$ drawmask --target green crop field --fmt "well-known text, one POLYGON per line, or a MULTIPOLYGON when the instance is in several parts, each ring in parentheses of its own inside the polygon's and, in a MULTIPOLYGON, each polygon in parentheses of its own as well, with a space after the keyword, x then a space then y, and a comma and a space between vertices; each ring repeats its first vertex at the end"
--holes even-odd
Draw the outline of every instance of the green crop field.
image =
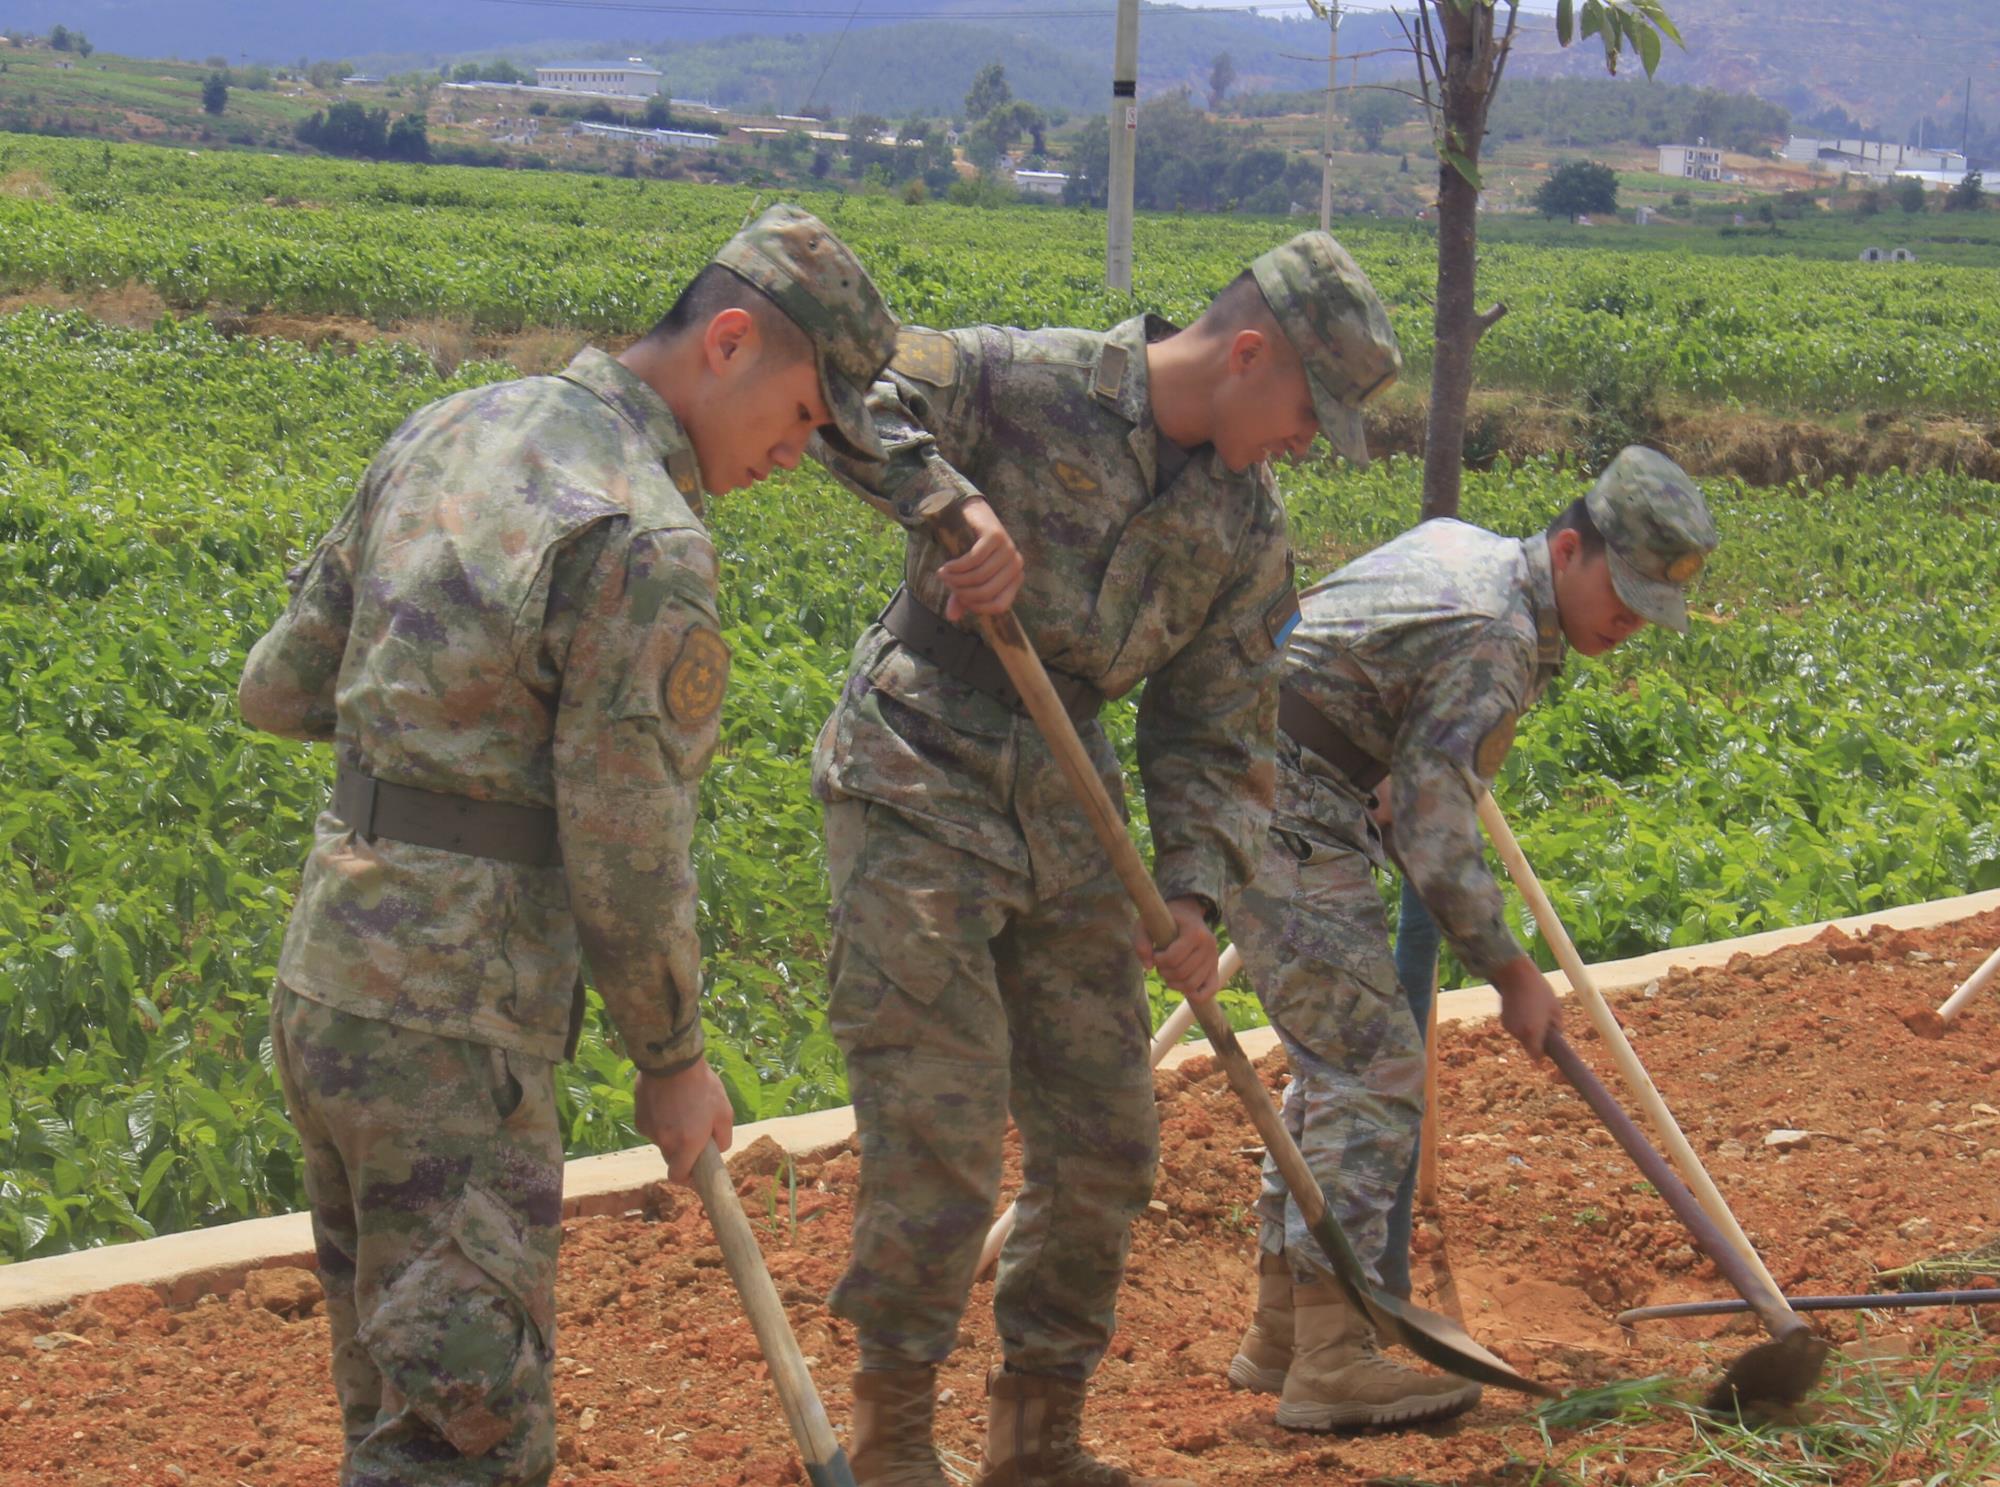
POLYGON ((35 126, 140 134, 171 132, 175 137, 210 138, 233 146, 290 145, 293 126, 325 102, 297 83, 260 88, 232 86, 224 115, 207 115, 202 104, 202 85, 213 70, 206 64, 95 53, 87 57, 45 50, 13 50, 0 63, 0 126, 25 129, 35 126))
MULTIPOLYGON (((292 1138, 265 1062, 264 1001, 308 828, 329 784, 326 752, 248 733, 235 719, 233 690, 244 652, 283 604, 283 574, 331 520, 378 443, 423 402, 510 369, 473 363, 444 378, 410 346, 385 341, 351 353, 221 335, 198 316, 125 331, 76 313, 27 307, 0 321, 0 705, 9 720, 0 755, 0 1257, 21 1258, 295 1206, 301 1194, 292 1138)), ((1726 544, 1698 588, 1704 616, 1687 639, 1649 632, 1601 664, 1575 662, 1525 727, 1499 792, 1587 958, 1609 957, 2000 885, 2000 625, 1987 601, 2000 526, 2000 489, 1959 478, 1890 476, 1823 491, 1708 484, 1726 544)), ((1 137, 0 289, 152 283, 170 303, 614 329, 642 326, 751 203, 743 192, 114 148, 1 137)), ((809 469, 713 508, 735 671, 698 842, 713 1054, 744 1117, 839 1103, 845 1086, 823 1019, 824 876, 806 758, 857 633, 895 583, 900 535, 809 469)), ((1697 260, 1663 280, 1648 257, 1517 244, 1492 255, 1515 306, 1491 364, 1558 379, 1615 333, 1621 353, 1661 357, 1694 391, 1790 385, 1841 406, 1966 406, 1993 397, 2000 304, 1990 273, 1764 260, 1697 260)), ((1044 209, 998 213, 827 199, 899 310, 913 319, 1111 322, 1125 310, 1098 285, 1093 221, 1044 209)), ((1322 464, 1281 472, 1304 569, 1313 574, 1409 525, 1419 504, 1416 466, 1391 460, 1362 475, 1322 464)), ((1182 315, 1286 226, 1265 221, 1159 219, 1140 227, 1141 299, 1182 315)), ((569 1143, 579 1154, 631 1144, 628 1072, 592 1016, 582 1056, 561 1075, 569 1143)), ((1583 488, 1572 471, 1507 465, 1467 480, 1468 518, 1527 531, 1583 488)), ((1346 234, 1396 302, 1406 346, 1421 350, 1422 241, 1380 228, 1346 234)))
MULTIPOLYGON (((443 167, 404 167, 0 138, 0 294, 45 286, 70 291, 142 283, 176 309, 265 310, 371 318, 455 317, 490 331, 549 324, 616 333, 644 329, 680 280, 756 200, 748 190, 443 167)), ((1975 244, 1987 265, 1871 265, 1734 252, 1745 240, 1710 238, 1716 254, 1669 262, 1656 250, 1592 247, 1589 232, 1520 222, 1484 253, 1482 292, 1513 307, 1482 346, 1481 371, 1487 382, 1569 394, 1602 381, 1608 365, 1695 398, 1747 401, 1783 411, 1907 409, 1984 415, 2000 400, 2000 248, 1975 244)), ((875 196, 810 199, 857 246, 905 317, 933 325, 988 320, 1106 324, 1122 312, 1102 283, 1100 219, 1063 208, 943 211, 875 196)), ((1296 229, 1282 218, 1144 218, 1137 231, 1138 297, 1169 316, 1186 316, 1248 260, 1296 229)), ((1412 375, 1425 368, 1435 249, 1422 230, 1370 222, 1341 227, 1393 311, 1412 375)))

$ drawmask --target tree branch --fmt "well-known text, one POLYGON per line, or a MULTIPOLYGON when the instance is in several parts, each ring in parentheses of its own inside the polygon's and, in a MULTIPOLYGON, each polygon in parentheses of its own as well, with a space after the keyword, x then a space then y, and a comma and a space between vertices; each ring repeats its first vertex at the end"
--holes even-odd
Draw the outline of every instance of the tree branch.
POLYGON ((1442 90, 1444 69, 1437 52, 1434 34, 1430 25, 1429 12, 1430 0, 1417 0, 1417 23, 1414 29, 1399 11, 1392 11, 1410 43, 1417 60, 1420 84, 1427 86, 1433 82, 1442 90))
MULTIPOLYGON (((1340 54, 1340 61, 1345 62, 1384 56, 1413 54, 1412 48, 1389 46, 1354 52, 1344 52, 1340 54)), ((1306 54, 1278 53, 1283 59, 1309 62, 1325 62, 1326 53, 1306 54)))
POLYGON ((1483 138, 1492 100, 1497 94, 1518 28, 1519 20, 1519 0, 1509 0, 1509 21, 1498 50, 1489 87, 1483 99, 1480 114, 1480 130, 1483 138))
POLYGON ((1378 91, 1395 94, 1413 100, 1428 109, 1436 107, 1428 98, 1404 88, 1386 84, 1351 84, 1340 87, 1336 91, 1343 93, 1354 91, 1378 91))
POLYGON ((1472 323, 1472 337, 1475 346, 1493 326, 1508 314, 1509 308, 1504 301, 1497 302, 1485 311, 1475 316, 1472 323))

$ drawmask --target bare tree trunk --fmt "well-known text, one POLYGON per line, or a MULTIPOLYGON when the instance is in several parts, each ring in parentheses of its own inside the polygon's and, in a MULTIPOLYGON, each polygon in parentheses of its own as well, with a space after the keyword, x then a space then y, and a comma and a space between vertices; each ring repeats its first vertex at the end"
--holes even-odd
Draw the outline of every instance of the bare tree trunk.
POLYGON ((1426 436, 1422 519, 1459 514, 1464 439, 1475 345, 1476 239, 1476 192, 1451 165, 1440 168, 1438 211, 1438 268, 1434 320, 1433 370, 1426 436))
MULTIPOLYGON (((1481 337, 1506 311, 1501 304, 1482 314, 1476 310, 1478 190, 1441 150, 1438 203, 1438 270, 1434 317, 1433 373, 1426 437, 1422 519, 1458 515, 1464 439, 1474 353, 1481 337)), ((1445 2, 1426 7, 1432 63, 1443 62, 1436 75, 1437 100, 1449 150, 1477 170, 1491 96, 1497 87, 1518 12, 1511 12, 1504 36, 1496 45, 1493 8, 1483 4, 1464 8, 1445 2), (1443 57, 1437 58, 1434 41, 1443 40, 1443 57)))

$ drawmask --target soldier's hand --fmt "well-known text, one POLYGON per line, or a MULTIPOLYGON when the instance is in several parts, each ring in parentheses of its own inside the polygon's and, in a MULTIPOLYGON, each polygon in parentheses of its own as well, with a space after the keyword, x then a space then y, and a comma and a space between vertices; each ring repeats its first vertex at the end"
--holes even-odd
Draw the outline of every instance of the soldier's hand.
POLYGON ((635 1090, 635 1125, 640 1134, 660 1148, 672 1181, 687 1185, 695 1163, 710 1140, 725 1153, 732 1142, 733 1111, 719 1078, 703 1059, 673 1074, 639 1074, 635 1090))
POLYGON ((1519 1041, 1532 1059, 1538 1062, 1544 1057, 1544 1044, 1548 1032, 1559 1024, 1559 1003, 1553 986, 1528 956, 1522 955, 1501 968, 1492 980, 1501 1000, 1501 1021, 1506 1031, 1519 1041))
POLYGON ((946 617, 954 623, 969 614, 998 614, 1008 610, 1021 586, 1025 571, 1024 560, 995 513, 983 499, 968 499, 961 508, 967 524, 977 536, 969 550, 941 565, 937 572, 949 591, 946 617))
POLYGON ((1143 966, 1157 970, 1171 990, 1200 1002, 1212 998, 1220 988, 1219 953, 1214 934, 1206 922, 1205 906, 1199 898, 1183 897, 1167 901, 1179 931, 1170 945, 1155 950, 1142 924, 1135 931, 1133 943, 1143 966))

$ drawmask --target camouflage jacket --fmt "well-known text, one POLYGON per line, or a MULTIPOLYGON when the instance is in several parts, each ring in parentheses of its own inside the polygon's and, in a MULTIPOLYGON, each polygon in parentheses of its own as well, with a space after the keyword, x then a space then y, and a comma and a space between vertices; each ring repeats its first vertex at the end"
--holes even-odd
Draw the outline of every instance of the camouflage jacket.
MULTIPOLYGON (((1425 523, 1356 560, 1307 590, 1285 656, 1285 685, 1304 696, 1360 749, 1388 767, 1394 855, 1468 968, 1487 976, 1522 952, 1503 919, 1501 892, 1486 864, 1476 812, 1479 791, 1490 787, 1512 742, 1517 717, 1539 698, 1567 654, 1556 609, 1547 539, 1539 535, 1518 541, 1449 518, 1425 523)), ((1355 791, 1346 776, 1309 751, 1298 751, 1301 769, 1283 768, 1278 791, 1280 821, 1317 836, 1361 819, 1355 791)))
POLYGON ((290 608, 251 652, 239 691, 247 720, 271 732, 334 744, 342 761, 398 785, 556 810, 562 865, 527 866, 357 835, 330 810, 320 815, 277 970, 299 994, 363 1016, 551 1058, 564 1056, 581 951, 630 1054, 643 1069, 673 1069, 701 1055, 696 889, 689 856, 700 776, 714 748, 729 655, 717 632, 717 557, 699 517, 702 493, 691 445, 664 401, 602 351, 584 350, 560 377, 536 377, 464 391, 417 412, 377 455, 342 517, 294 576, 290 608))
MULTIPOLYGON (((1161 486, 1144 346, 1174 328, 1147 316, 1104 333, 1073 329, 1025 331, 987 326, 944 332, 906 329, 870 404, 889 457, 886 466, 861 467, 819 451, 829 469, 911 529, 905 579, 919 598, 941 614, 947 595, 934 570, 947 555, 912 519, 917 504, 936 489, 975 490, 991 504, 1022 552, 1027 574, 1015 608, 1045 663, 1117 698, 1143 683, 1136 745, 1162 892, 1220 901, 1249 875, 1270 808, 1278 642, 1297 614, 1282 510, 1267 466, 1235 475, 1204 448, 1161 486)), ((816 789, 884 803, 920 820, 945 843, 1031 876, 1039 892, 1050 896, 1104 871, 1105 857, 1033 724, 902 647, 878 625, 860 637, 847 685, 815 753, 816 789)), ((1101 727, 1088 724, 1083 736, 1115 796, 1123 783, 1101 727)))

